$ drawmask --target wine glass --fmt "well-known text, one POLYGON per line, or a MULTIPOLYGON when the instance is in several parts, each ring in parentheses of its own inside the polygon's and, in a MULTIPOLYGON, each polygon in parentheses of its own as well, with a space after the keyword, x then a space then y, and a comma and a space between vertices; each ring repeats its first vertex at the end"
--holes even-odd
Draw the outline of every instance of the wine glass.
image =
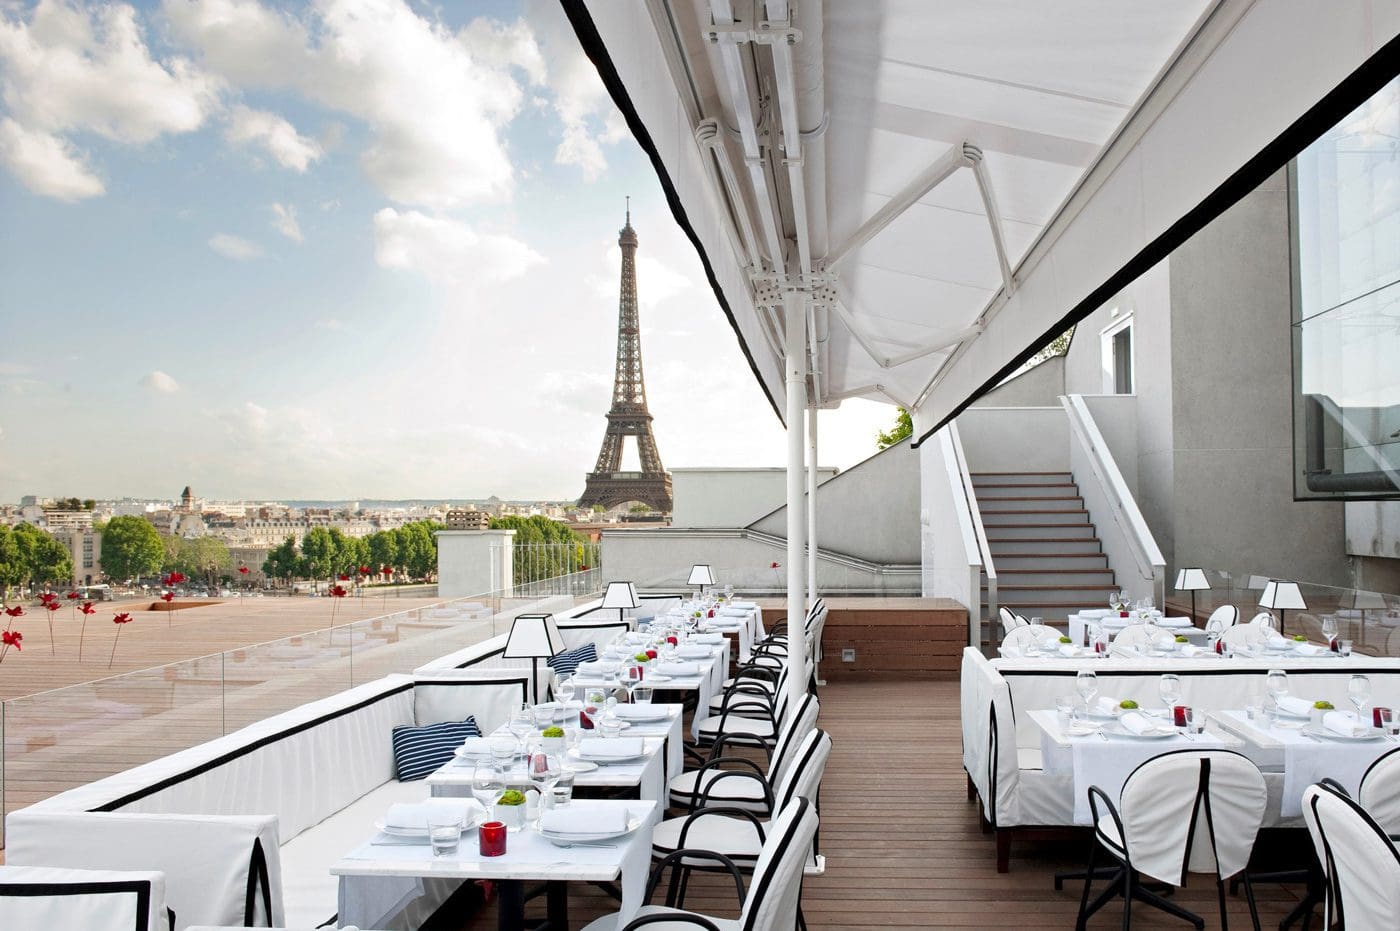
POLYGON ((1335 641, 1338 632, 1337 623, 1335 617, 1328 615, 1321 618, 1321 628, 1329 646, 1335 641))
POLYGON ((530 755, 527 770, 528 777, 539 793, 543 809, 543 801, 551 797, 553 784, 558 780, 561 770, 560 760, 557 755, 540 752, 536 752, 530 755))
POLYGON ((504 775, 493 762, 482 761, 477 763, 473 772, 472 787, 472 795, 486 810, 489 815, 493 806, 504 790, 505 784, 504 775))
POLYGON ((1264 612, 1259 616, 1258 623, 1266 641, 1273 638, 1273 636, 1277 631, 1277 622, 1270 612, 1264 612))
POLYGON ((525 740, 535 729, 535 723, 533 711, 527 704, 512 711, 507 726, 510 732, 523 747, 525 740))
POLYGON ((1371 692, 1371 685, 1369 679, 1366 675, 1359 674, 1350 676, 1348 684, 1349 699, 1356 709, 1357 722, 1362 723, 1362 710, 1369 701, 1371 692))
POLYGON ((1175 674, 1163 674, 1159 680, 1159 696, 1169 712, 1177 705, 1181 703, 1182 695, 1182 685, 1179 676, 1175 674))
POLYGON ((1086 711, 1090 710, 1090 702, 1098 691, 1096 672, 1089 670, 1082 670, 1077 673, 1076 680, 1076 688, 1085 705, 1086 711))
POLYGON ((574 697, 576 693, 576 687, 572 675, 565 675, 557 680, 554 690, 555 694, 564 705, 567 705, 574 697))
POLYGON ((1287 673, 1283 670, 1273 669, 1266 674, 1266 690, 1276 706, 1281 698, 1288 694, 1289 690, 1287 673))
POLYGON ((641 668, 634 663, 630 663, 624 667, 621 678, 621 681, 627 692, 629 704, 631 702, 633 690, 641 680, 641 668))

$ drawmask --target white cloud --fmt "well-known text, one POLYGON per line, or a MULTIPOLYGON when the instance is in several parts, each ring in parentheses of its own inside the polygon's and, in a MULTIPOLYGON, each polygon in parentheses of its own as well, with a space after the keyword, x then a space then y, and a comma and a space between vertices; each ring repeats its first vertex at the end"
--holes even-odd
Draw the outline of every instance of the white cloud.
POLYGON ((374 214, 375 260, 382 267, 418 271, 430 279, 447 284, 494 283, 518 277, 534 266, 544 262, 544 258, 518 240, 501 234, 479 234, 466 224, 456 220, 430 216, 417 211, 402 212, 386 207, 374 214))
POLYGON ((82 155, 69 143, 60 137, 46 132, 27 129, 12 119, 6 118, 0 122, 0 160, 25 187, 38 194, 70 202, 101 195, 106 191, 102 180, 90 169, 82 155))
POLYGON ((323 154, 321 146, 314 140, 300 135, 292 124, 285 119, 273 113, 255 110, 239 104, 231 110, 225 136, 231 144, 243 146, 258 146, 282 166, 302 173, 323 154))
POLYGON ((304 238, 297 219, 296 209, 294 205, 286 205, 279 203, 275 203, 270 206, 273 216, 272 225, 276 230, 289 239, 299 243, 303 242, 304 238))
POLYGON ((344 325, 342 320, 331 318, 321 320, 316 323, 316 327, 330 331, 338 331, 342 330, 344 325))
POLYGON ((478 17, 460 32, 458 37, 475 58, 484 63, 498 67, 517 67, 524 71, 534 85, 546 84, 547 72, 545 61, 533 32, 523 19, 510 24, 478 17))
POLYGON ((239 261, 244 261, 259 257, 263 254, 263 248, 256 243, 240 237, 224 233, 217 233, 208 242, 211 249, 223 256, 239 261))
POLYGON ((139 382, 141 386, 158 393, 171 394, 178 392, 180 387, 173 377, 162 371, 156 370, 143 377, 139 382))
MULTIPOLYGON (((640 253, 635 260, 635 265, 639 303, 644 307, 650 307, 693 287, 691 279, 656 258, 640 253)), ((621 249, 614 241, 606 250, 602 264, 604 271, 586 276, 585 282, 592 291, 601 298, 617 301, 620 283, 621 249)))
POLYGON ((306 26, 289 14, 268 9, 255 0, 164 0, 163 12, 175 35, 189 41, 196 41, 204 64, 233 83, 265 87, 278 86, 305 63, 308 40, 306 26))
POLYGON ((128 4, 114 3, 83 10, 64 0, 40 0, 27 21, 10 16, 12 5, 0 8, 0 93, 14 126, 7 129, 6 163, 21 181, 37 192, 67 200, 100 194, 100 183, 65 136, 71 133, 92 133, 118 143, 140 145, 166 134, 188 133, 199 128, 216 105, 218 85, 180 56, 158 62, 149 51, 135 10, 128 4), (38 153, 53 155, 57 165, 48 171, 37 170, 32 162, 38 153))

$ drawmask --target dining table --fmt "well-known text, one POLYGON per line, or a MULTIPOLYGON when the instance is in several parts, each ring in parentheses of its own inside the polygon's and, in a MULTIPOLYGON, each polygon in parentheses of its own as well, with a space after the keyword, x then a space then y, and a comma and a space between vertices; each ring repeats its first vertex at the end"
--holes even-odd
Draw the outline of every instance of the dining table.
MULTIPOLYGON (((729 665, 731 645, 726 638, 717 643, 705 644, 709 649, 704 656, 678 656, 677 662, 685 664, 692 672, 688 674, 667 674, 667 670, 673 668, 654 660, 648 664, 641 683, 654 687, 653 701, 657 693, 696 693, 696 709, 708 708, 711 700, 722 692, 729 665)), ((592 676, 576 674, 572 677, 576 687, 620 688, 621 682, 614 676, 592 676)), ((698 739, 702 715, 697 713, 693 718, 691 726, 691 739, 698 739)))
MULTIPOLYGON (((1144 623, 1137 616, 1123 617, 1121 613, 1103 609, 1087 609, 1067 616, 1067 634, 1075 645, 1086 644, 1088 628, 1092 624, 1099 624, 1111 638, 1128 626, 1144 623)), ((1165 616, 1156 611, 1147 622, 1174 635, 1185 636, 1193 645, 1202 646, 1207 642, 1207 633, 1204 629, 1193 626, 1191 619, 1187 617, 1165 616)))

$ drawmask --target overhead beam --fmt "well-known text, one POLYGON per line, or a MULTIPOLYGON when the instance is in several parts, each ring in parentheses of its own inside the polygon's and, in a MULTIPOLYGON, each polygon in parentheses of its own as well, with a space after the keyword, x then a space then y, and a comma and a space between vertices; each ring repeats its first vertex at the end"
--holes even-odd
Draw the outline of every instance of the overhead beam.
POLYGON ((1009 295, 1015 291, 1015 285, 1005 243, 1001 218, 986 169, 980 151, 972 163, 972 167, 989 225, 1002 277, 1004 294, 1009 295))
POLYGON ((933 344, 915 349, 898 356, 888 356, 878 351, 872 343, 872 339, 881 339, 866 333, 858 321, 842 301, 835 301, 832 306, 839 318, 869 357, 874 362, 882 369, 891 369, 935 353, 952 349, 969 339, 974 338, 982 332, 982 324, 975 323, 933 344))

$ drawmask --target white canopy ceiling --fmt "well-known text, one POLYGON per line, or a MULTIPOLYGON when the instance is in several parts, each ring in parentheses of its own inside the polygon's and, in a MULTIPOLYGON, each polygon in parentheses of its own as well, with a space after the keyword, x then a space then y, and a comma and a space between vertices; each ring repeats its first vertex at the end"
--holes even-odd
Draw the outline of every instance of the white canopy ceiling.
POLYGON ((934 428, 1251 188, 1397 72, 1400 2, 1381 0, 1326 4, 1300 0, 882 0, 562 0, 576 31, 659 173, 674 212, 700 252, 718 296, 774 408, 784 389, 781 357, 783 296, 800 292, 811 314, 811 396, 825 406, 853 396, 882 398, 913 408, 920 428, 934 428))

